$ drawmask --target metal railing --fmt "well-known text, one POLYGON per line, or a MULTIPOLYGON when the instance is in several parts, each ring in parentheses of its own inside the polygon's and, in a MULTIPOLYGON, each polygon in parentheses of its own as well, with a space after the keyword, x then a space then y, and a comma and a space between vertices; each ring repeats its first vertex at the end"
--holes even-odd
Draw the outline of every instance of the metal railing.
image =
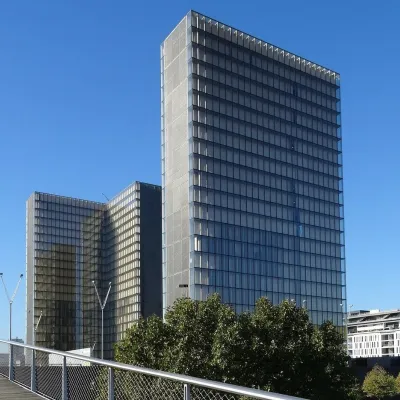
POLYGON ((8 354, 0 354, 0 374, 17 383, 46 398, 56 400, 209 400, 249 400, 254 399, 277 400, 295 400, 300 398, 277 394, 198 378, 140 367, 59 351, 8 341, 0 340, 1 343, 8 345, 8 354))

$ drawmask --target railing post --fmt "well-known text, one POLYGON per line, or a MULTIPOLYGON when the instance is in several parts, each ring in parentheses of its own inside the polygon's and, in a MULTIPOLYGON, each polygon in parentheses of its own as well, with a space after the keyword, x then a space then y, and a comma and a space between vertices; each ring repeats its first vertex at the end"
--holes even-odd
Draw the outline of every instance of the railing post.
POLYGON ((36 357, 35 350, 32 350, 31 369, 31 391, 35 393, 36 391, 36 357))
POLYGON ((191 388, 189 384, 184 384, 184 400, 191 400, 191 388))
POLYGON ((14 380, 14 361, 13 359, 14 347, 11 343, 10 345, 9 362, 9 380, 12 381, 14 380))
POLYGON ((67 370, 66 357, 64 356, 63 355, 62 368, 62 400, 68 400, 68 389, 67 370))
POLYGON ((112 368, 108 368, 108 400, 114 400, 114 369, 112 368))

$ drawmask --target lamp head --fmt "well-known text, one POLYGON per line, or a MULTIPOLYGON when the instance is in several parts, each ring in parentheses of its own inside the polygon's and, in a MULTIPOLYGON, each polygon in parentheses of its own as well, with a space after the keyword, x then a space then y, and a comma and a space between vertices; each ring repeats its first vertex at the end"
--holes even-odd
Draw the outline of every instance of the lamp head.
POLYGON ((95 283, 95 281, 93 279, 92 282, 93 286, 95 283))
POLYGON ((20 274, 20 278, 24 277, 23 276, 23 274, 20 274))
POLYGON ((0 277, 4 276, 3 275, 3 273, 0 273, 0 277))
POLYGON ((111 286, 111 284, 113 283, 109 282, 109 286, 111 286))

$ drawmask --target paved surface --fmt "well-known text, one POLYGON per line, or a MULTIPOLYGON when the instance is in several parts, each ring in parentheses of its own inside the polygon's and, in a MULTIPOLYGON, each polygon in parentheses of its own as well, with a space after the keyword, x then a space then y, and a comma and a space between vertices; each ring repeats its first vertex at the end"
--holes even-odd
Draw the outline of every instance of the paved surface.
POLYGON ((0 377, 0 400, 34 400, 41 399, 41 397, 28 391, 28 390, 16 384, 1 376, 0 377))

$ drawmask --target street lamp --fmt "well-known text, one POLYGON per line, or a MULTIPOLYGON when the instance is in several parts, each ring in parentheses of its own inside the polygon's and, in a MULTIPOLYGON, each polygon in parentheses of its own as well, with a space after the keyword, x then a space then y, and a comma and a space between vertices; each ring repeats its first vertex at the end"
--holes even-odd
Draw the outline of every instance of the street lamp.
POLYGON ((3 273, 0 273, 0 277, 9 303, 9 339, 11 342, 12 336, 12 305, 18 290, 21 281, 23 277, 23 274, 20 274, 20 276, 18 282, 14 291, 11 297, 10 299, 10 297, 6 286, 3 277, 3 273))
POLYGON ((304 299, 302 301, 303 308, 306 308, 306 305, 307 301, 308 300, 304 299))
POLYGON ((40 313, 40 315, 36 324, 34 328, 34 345, 36 345, 36 333, 40 322, 43 314, 42 310, 40 313))
POLYGON ((347 321, 345 316, 344 315, 344 305, 345 304, 341 303, 338 305, 341 307, 342 311, 342 319, 345 326, 347 321))
POLYGON ((109 282, 109 286, 108 291, 105 298, 104 303, 102 303, 96 286, 95 281, 92 281, 94 287, 98 298, 99 304, 101 308, 101 356, 102 360, 104 357, 104 310, 111 288, 111 282, 109 282))
POLYGON ((343 321, 346 328, 347 328, 349 317, 351 314, 351 309, 353 308, 353 304, 349 305, 349 312, 348 312, 344 310, 345 304, 341 303, 339 305, 342 309, 343 321))

